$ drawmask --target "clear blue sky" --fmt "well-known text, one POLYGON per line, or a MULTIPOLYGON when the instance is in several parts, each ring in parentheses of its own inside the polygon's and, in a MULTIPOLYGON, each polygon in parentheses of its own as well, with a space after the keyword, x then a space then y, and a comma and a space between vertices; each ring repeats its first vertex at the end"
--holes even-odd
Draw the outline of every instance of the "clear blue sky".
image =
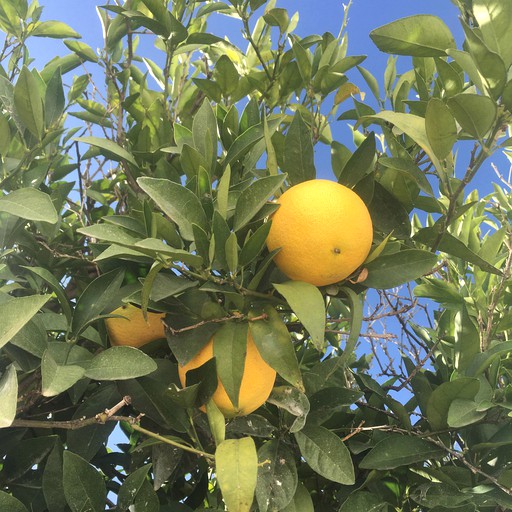
MULTIPOLYGON (((461 27, 458 22, 458 11, 450 0, 353 0, 349 15, 348 35, 349 39, 349 55, 368 55, 363 66, 370 70, 381 82, 388 56, 379 52, 373 44, 369 36, 370 31, 377 27, 402 17, 417 14, 433 14, 442 18, 452 31, 460 48, 463 38, 461 27)), ((94 48, 100 48, 102 44, 101 25, 97 16, 96 6, 106 3, 95 0, 82 0, 74 2, 67 0, 40 0, 44 8, 42 20, 56 19, 67 23, 82 35, 82 40, 94 48)), ((287 8, 291 15, 298 10, 300 17, 297 33, 302 36, 313 34, 321 34, 327 31, 338 34, 343 14, 343 2, 339 0, 277 0, 277 6, 287 8)), ((247 43, 241 39, 239 21, 218 15, 211 18, 209 30, 219 35, 228 35, 230 40, 244 49, 247 43)), ((45 62, 52 56, 57 54, 62 55, 69 52, 60 41, 38 39, 34 39, 32 54, 36 58, 36 62, 45 62)), ((316 162, 319 176, 333 179, 330 169, 329 151, 326 147, 317 147, 316 162)), ((482 194, 492 192, 491 181, 496 180, 489 163, 479 173, 477 184, 482 194)), ((337 122, 332 127, 335 139, 352 147, 350 127, 345 123, 337 122)), ((348 77, 364 90, 366 85, 357 71, 351 70, 348 77)), ((506 175, 508 164, 502 155, 495 155, 492 159, 506 175)), ((407 70, 411 59, 402 56, 398 62, 398 70, 407 70)), ((464 172, 465 160, 461 157, 459 174, 464 172)), ((351 107, 348 103, 342 106, 340 112, 351 107)))

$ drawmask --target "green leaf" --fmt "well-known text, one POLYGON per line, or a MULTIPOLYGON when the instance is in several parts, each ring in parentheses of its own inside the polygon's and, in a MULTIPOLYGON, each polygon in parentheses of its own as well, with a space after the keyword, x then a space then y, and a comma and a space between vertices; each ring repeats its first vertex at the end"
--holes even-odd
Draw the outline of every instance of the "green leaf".
POLYGON ((230 232, 225 244, 225 252, 227 265, 228 269, 232 274, 236 273, 238 266, 238 250, 239 252, 237 237, 234 232, 230 232))
POLYGON ((110 307, 114 309, 116 296, 124 278, 124 272, 115 269, 101 275, 92 281, 85 289, 78 299, 75 308, 72 321, 71 330, 75 337, 80 333, 106 309, 110 307))
MULTIPOLYGON (((502 273, 495 267, 468 248, 465 244, 450 233, 444 233, 438 245, 438 249, 443 252, 474 264, 480 267, 483 271, 498 275, 502 273)), ((429 245, 431 245, 437 238, 439 231, 434 227, 424 228, 419 230, 414 237, 415 241, 429 245)))
POLYGON ((18 381, 15 367, 11 363, 0 378, 0 428, 9 427, 14 419, 16 415, 18 391, 18 381))
MULTIPOLYGON (((296 490, 295 494, 292 500, 285 508, 281 509, 281 512, 314 512, 314 508, 312 499, 306 487, 301 483, 299 483, 296 490)), ((364 512, 369 512, 365 510, 364 512)))
POLYGON ((17 81, 14 87, 14 103, 16 110, 16 115, 24 126, 27 129, 40 141, 42 137, 44 128, 43 102, 37 80, 25 65, 21 71, 17 81))
POLYGON ((427 251, 412 249, 408 249, 400 252, 381 256, 367 265, 368 276, 364 282, 365 286, 378 289, 384 289, 393 288, 418 278, 426 274, 433 268, 437 261, 437 256, 431 252, 427 251))
POLYGON ((223 325, 214 335, 213 349, 213 353, 216 360, 217 376, 222 383, 228 396, 235 408, 238 408, 238 401, 242 379, 244 372, 245 360, 247 349, 247 331, 248 327, 247 323, 237 323, 231 322, 223 325))
MULTIPOLYGON (((379 157, 379 164, 392 169, 402 174, 416 183, 418 187, 428 195, 433 196, 434 194, 432 187, 422 170, 410 159, 406 158, 400 158, 394 157, 390 158, 386 157, 379 157)), ((407 230, 410 234, 410 229, 407 230)))
POLYGON ((63 480, 63 450, 62 443, 60 440, 56 442, 55 446, 50 453, 46 462, 42 478, 42 483, 44 498, 49 510, 53 512, 64 512, 67 506, 67 503, 64 495, 63 480))
POLYGON ((418 57, 436 57, 446 55, 445 50, 449 48, 456 48, 455 42, 450 30, 442 20, 436 16, 430 15, 415 15, 397 20, 373 30, 370 34, 371 39, 381 51, 388 53, 399 55, 408 55, 418 57))
POLYGON ((46 88, 44 104, 44 113, 46 126, 52 126, 60 118, 64 111, 65 105, 65 99, 64 92, 60 70, 60 68, 58 68, 49 81, 46 88))
POLYGON ((275 26, 279 28, 281 34, 285 33, 287 29, 290 22, 289 18, 288 13, 286 9, 280 8, 273 8, 266 11, 263 17, 266 22, 271 26, 275 26))
POLYGON ((68 364, 62 365, 54 359, 52 352, 55 344, 51 343, 43 355, 41 363, 42 385, 42 395, 46 397, 56 396, 70 388, 85 375, 85 368, 79 365, 68 364))
POLYGON ((66 46, 83 60, 95 63, 97 63, 99 59, 95 51, 88 45, 82 42, 70 40, 63 41, 66 46))
POLYGON ((265 247, 266 240, 271 226, 271 220, 260 225, 255 232, 246 240, 241 250, 239 257, 239 263, 241 267, 247 266, 258 257, 265 247))
POLYGON ((106 156, 116 161, 125 161, 136 167, 138 166, 132 154, 114 142, 110 140, 92 136, 86 136, 82 137, 78 137, 73 140, 94 146, 104 151, 106 156))
MULTIPOLYGON (((361 331, 363 319, 363 304, 360 297, 352 290, 347 287, 342 287, 340 292, 347 296, 349 300, 351 317, 350 324, 350 332, 343 352, 337 361, 337 366, 343 366, 347 364, 350 358, 355 352, 356 345, 361 331)), ((336 370, 332 370, 333 373, 336 370)))
POLYGON ((288 428, 289 432, 292 433, 300 431, 304 426, 310 410, 310 404, 306 395, 298 389, 290 386, 276 386, 273 389, 267 401, 288 412, 292 415, 296 417, 288 428))
POLYGON ((229 57, 225 54, 220 56, 215 66, 214 73, 214 77, 222 92, 225 97, 229 97, 236 92, 240 78, 239 74, 235 66, 229 57))
POLYGON ((65 497, 69 506, 73 512, 103 512, 105 508, 106 490, 105 484, 100 472, 79 456, 69 451, 64 451, 63 458, 63 481, 65 497))
POLYGON ((448 427, 447 419, 450 406, 453 401, 457 399, 462 399, 473 400, 478 392, 480 385, 479 379, 463 377, 455 380, 443 383, 434 389, 428 400, 427 407, 427 418, 433 430, 440 430, 448 427))
POLYGON ((114 346, 96 355, 92 360, 85 373, 86 377, 97 380, 121 380, 139 377, 149 374, 157 369, 157 366, 153 359, 141 351, 133 347, 123 346, 114 346))
POLYGON ((371 132, 363 141, 345 164, 341 172, 338 177, 338 182, 352 189, 366 174, 373 170, 376 158, 376 145, 374 132, 371 132))
POLYGON ((304 84, 309 84, 311 79, 312 71, 312 61, 311 54, 297 39, 292 46, 292 51, 298 65, 299 71, 302 78, 304 84))
POLYGON ((483 139, 492 127, 497 115, 497 109, 496 102, 489 97, 475 94, 465 93, 449 98, 447 104, 454 116, 465 132, 479 140, 483 139))
POLYGON ((387 503, 383 503, 382 499, 375 494, 365 491, 358 491, 350 495, 340 508, 339 512, 383 512, 388 509, 387 503))
MULTIPOLYGON (((302 391, 304 391, 301 374, 292 340, 289 332, 285 324, 275 309, 271 305, 264 306, 263 312, 268 316, 265 320, 251 321, 249 323, 250 332, 261 356, 281 377, 302 391)), ((257 314, 256 310, 249 313, 249 319, 253 319, 257 314)))
POLYGON ((457 129, 455 121, 450 111, 444 102, 437 98, 433 98, 428 101, 425 119, 425 123, 427 136, 433 151, 437 157, 441 160, 445 159, 450 153, 457 139, 457 129))
POLYGON ((301 454, 312 469, 320 475, 332 481, 340 483, 344 485, 353 485, 355 482, 354 467, 351 458, 350 453, 341 439, 335 434, 326 428, 318 426, 307 427, 294 434, 300 449, 301 454))
POLYGON ((214 111, 209 101, 204 100, 199 109, 193 118, 192 131, 194 146, 203 157, 207 165, 208 174, 213 176, 217 159, 217 146, 218 142, 217 133, 217 123, 214 111))
POLYGON ((394 125, 400 130, 412 138, 425 152, 429 157, 436 168, 436 169, 441 170, 443 169, 438 159, 429 142, 425 126, 425 118, 411 114, 389 111, 383 111, 374 115, 361 117, 361 122, 367 119, 378 120, 382 120, 390 123, 394 125))
POLYGON ((181 185, 166 179, 143 177, 136 180, 142 189, 153 199, 159 208, 177 224, 183 237, 187 240, 193 241, 194 239, 192 224, 196 224, 206 232, 209 231, 206 215, 199 199, 193 192, 181 185))
POLYGON ((100 224, 95 224, 76 230, 80 233, 89 237, 107 241, 111 243, 129 246, 133 246, 139 240, 120 226, 110 224, 105 222, 100 224))
POLYGON ((256 487, 258 468, 258 459, 255 445, 253 440, 249 437, 238 439, 234 439, 226 440, 218 446, 215 454, 216 470, 218 482, 221 489, 223 498, 228 510, 239 512, 249 512, 251 508, 256 487))
POLYGON ((382 470, 393 469, 400 466, 408 466, 420 462, 443 457, 446 453, 441 448, 423 439, 406 435, 390 434, 383 439, 364 457, 360 463, 360 468, 382 470))
POLYGON ((284 154, 283 171, 287 173, 290 184, 294 185, 301 182, 316 178, 316 171, 314 163, 314 151, 312 139, 311 129, 304 121, 299 111, 297 110, 289 127, 285 137, 284 146, 284 154))
POLYGON ((3 320, 0 324, 0 348, 12 339, 16 333, 20 331, 30 320, 44 305, 51 297, 51 295, 36 295, 32 296, 12 298, 0 304, 0 316, 3 320))
POLYGON ((225 439, 226 429, 226 420, 224 416, 220 410, 211 398, 206 405, 206 409, 208 420, 209 427, 215 441, 216 446, 220 445, 225 439))
POLYGON ((260 512, 281 510, 291 502, 295 494, 298 482, 297 470, 293 453, 284 443, 277 440, 270 440, 263 444, 258 451, 258 472, 256 492, 256 498, 260 512))
POLYGON ((58 215, 49 195, 34 188, 20 188, 11 192, 4 196, 0 197, 0 211, 6 212, 12 215, 33 221, 40 221, 54 224, 58 222, 58 215))
POLYGON ((456 399, 451 402, 448 412, 447 422, 450 427, 461 428, 470 425, 479 421, 486 416, 486 411, 478 411, 479 404, 472 400, 462 399, 456 399))
POLYGON ((133 504, 147 477, 151 464, 147 464, 130 473, 124 481, 119 490, 117 502, 117 507, 121 510, 126 510, 133 504))
POLYGON ((482 37, 488 48, 499 55, 503 60, 507 69, 512 65, 512 45, 509 37, 512 30, 512 4, 498 0, 473 0, 472 5, 472 12, 477 22, 482 37))
POLYGON ((468 313, 466 306, 463 304, 460 311, 455 315, 454 324, 454 366, 460 373, 464 373, 473 360, 474 356, 481 352, 480 345, 480 333, 478 328, 473 320, 468 313))
POLYGON ((326 316, 325 303, 323 296, 316 286, 300 281, 288 281, 281 284, 274 284, 274 288, 285 298, 293 311, 309 333, 317 350, 322 351, 325 346, 325 320, 326 316))
POLYGON ((81 35, 75 31, 70 27, 66 24, 60 21, 49 20, 37 23, 34 29, 30 33, 31 36, 41 37, 45 37, 61 39, 68 38, 81 38, 81 35))
POLYGON ((28 510, 23 503, 14 497, 1 490, 0 491, 0 509, 11 512, 28 512, 28 510))
POLYGON ((250 186, 244 189, 240 195, 236 203, 233 230, 237 231, 247 225, 251 220, 271 198, 276 191, 284 182, 286 175, 279 175, 277 176, 269 176, 253 181, 250 186))
POLYGON ((61 305, 64 314, 69 323, 71 322, 71 318, 72 314, 71 309, 66 294, 64 290, 57 279, 50 271, 45 268, 41 267, 30 266, 22 266, 22 267, 40 277, 50 286, 52 290, 55 294, 61 305))

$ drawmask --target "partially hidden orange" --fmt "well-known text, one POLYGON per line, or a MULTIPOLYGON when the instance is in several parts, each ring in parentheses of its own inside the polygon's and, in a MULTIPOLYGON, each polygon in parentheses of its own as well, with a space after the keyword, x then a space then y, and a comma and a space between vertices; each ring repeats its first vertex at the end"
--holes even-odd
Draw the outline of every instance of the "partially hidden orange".
POLYGON ((350 276, 364 261, 369 254, 373 237, 373 228, 369 212, 365 204, 357 194, 347 187, 332 181, 314 178, 291 187, 280 196, 278 201, 279 207, 271 218, 272 223, 267 240, 268 250, 280 249, 274 259, 278 268, 290 279, 307 282, 317 286, 322 286, 336 283, 350 276))
POLYGON ((105 321, 111 345, 118 346, 129 346, 138 348, 157 339, 165 337, 164 325, 161 320, 165 317, 165 313, 147 312, 147 320, 144 318, 142 310, 138 307, 131 304, 127 304, 116 309, 111 313, 117 315, 122 315, 123 318, 116 317, 108 318, 105 321))
MULTIPOLYGON (((234 406, 227 393, 222 383, 219 379, 217 388, 212 397, 214 402, 225 417, 230 418, 249 414, 263 405, 271 393, 276 377, 276 371, 264 361, 259 352, 249 331, 248 330, 247 343, 247 348, 243 375, 238 398, 238 407, 234 406)), ((184 387, 186 383, 186 375, 188 371, 197 368, 213 358, 214 354, 213 349, 214 335, 205 346, 195 355, 193 359, 183 366, 178 365, 179 378, 184 387)))

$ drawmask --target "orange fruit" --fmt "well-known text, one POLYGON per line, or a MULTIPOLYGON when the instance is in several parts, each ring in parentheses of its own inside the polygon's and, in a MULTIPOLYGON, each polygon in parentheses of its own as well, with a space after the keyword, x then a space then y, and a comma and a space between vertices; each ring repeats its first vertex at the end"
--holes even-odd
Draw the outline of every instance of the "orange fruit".
POLYGON ((307 282, 317 286, 329 285, 340 281, 352 274, 365 260, 370 250, 373 237, 372 222, 367 207, 355 192, 340 184, 328 180, 316 179, 303 182, 291 187, 281 195, 278 201, 279 207, 272 217, 272 223, 267 240, 268 251, 280 248, 274 260, 278 268, 291 279, 307 282))
POLYGON ((165 337, 164 326, 160 319, 165 318, 165 313, 147 312, 147 321, 145 320, 141 309, 131 304, 127 304, 115 309, 111 314, 121 315, 125 318, 107 318, 105 321, 111 345, 122 346, 129 346, 138 348, 154 340, 165 337))
MULTIPOLYGON (((234 406, 220 380, 212 398, 214 402, 225 417, 231 418, 237 416, 243 416, 251 413, 265 403, 272 390, 277 372, 264 361, 259 352, 249 331, 248 330, 247 347, 244 370, 239 393, 238 407, 234 406)), ((188 371, 197 368, 213 358, 213 349, 214 335, 205 346, 195 355, 193 359, 183 366, 178 365, 179 377, 183 387, 186 383, 186 375, 188 371)))

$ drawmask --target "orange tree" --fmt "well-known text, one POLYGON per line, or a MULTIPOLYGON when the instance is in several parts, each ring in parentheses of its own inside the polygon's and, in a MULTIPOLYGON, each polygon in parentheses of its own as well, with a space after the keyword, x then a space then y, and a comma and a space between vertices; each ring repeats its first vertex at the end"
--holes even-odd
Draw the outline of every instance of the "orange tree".
MULTIPOLYGON (((0 22, 4 42, 0 55, 0 506, 2 511, 253 511, 495 511, 512 509, 511 349, 510 274, 512 246, 510 183, 497 172, 494 193, 483 198, 470 188, 477 172, 490 174, 489 156, 510 146, 506 136, 512 108, 512 3, 508 0, 458 0, 465 41, 459 49, 446 24, 439 18, 419 14, 376 29, 369 35, 380 50, 390 55, 383 82, 362 66, 365 57, 349 55, 345 13, 339 34, 297 36, 297 18, 271 0, 187 1, 129 0, 98 7, 105 43, 97 53, 66 23, 46 20, 36 0, 2 0, 0 22), (330 148, 333 179, 359 195, 373 221, 373 247, 342 282, 314 284, 285 276, 276 265, 280 247, 267 248, 266 241, 280 197, 289 187, 316 179, 315 148, 330 148), (28 47, 42 37, 62 39, 69 52, 35 68, 28 47), (247 45, 241 49, 207 28, 210 18, 227 15, 238 20, 247 45), (335 126, 352 124, 355 150, 334 139, 335 126), (407 72, 397 73, 395 56, 409 56, 407 72), (146 57, 137 46, 149 39, 155 48, 146 57)), ((361 235, 350 218, 343 227, 337 211, 320 227, 330 234, 345 230, 349 243, 361 235)), ((303 221, 283 234, 307 243, 312 235, 303 221)), ((307 199, 297 207, 312 208, 307 199)))

